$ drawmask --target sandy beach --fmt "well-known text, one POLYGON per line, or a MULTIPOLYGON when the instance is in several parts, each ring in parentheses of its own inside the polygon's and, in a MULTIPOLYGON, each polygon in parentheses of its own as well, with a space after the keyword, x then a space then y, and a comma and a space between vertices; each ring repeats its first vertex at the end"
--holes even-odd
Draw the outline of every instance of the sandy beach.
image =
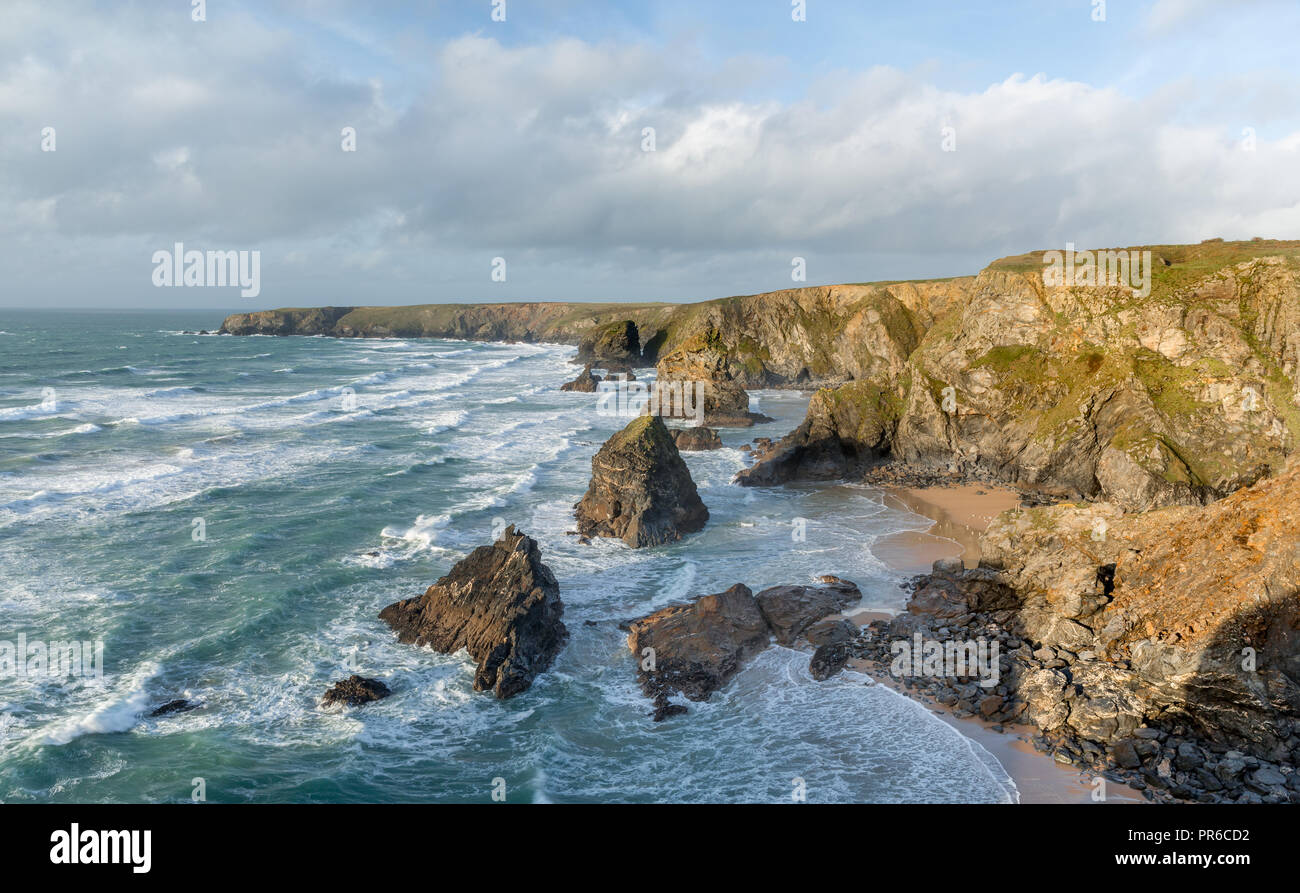
POLYGON ((883 539, 872 548, 877 557, 902 571, 917 573, 928 571, 935 560, 960 556, 968 567, 974 567, 979 561, 979 537, 996 515, 1020 505, 1020 496, 1014 490, 985 484, 964 484, 947 487, 925 488, 898 488, 885 490, 885 502, 895 508, 902 508, 932 522, 929 527, 900 533, 883 539))
MULTIPOLYGON (((935 560, 959 556, 969 568, 979 563, 979 537, 998 514, 1018 506, 1021 498, 1014 490, 983 484, 966 484, 948 487, 885 490, 887 503, 931 520, 931 526, 886 537, 872 547, 876 556, 898 570, 910 574, 927 573, 935 560)), ((1029 729, 1017 726, 1000 733, 979 717, 956 718, 942 705, 918 702, 991 753, 1015 781, 1021 803, 1123 803, 1146 802, 1138 790, 1106 780, 1103 800, 1094 779, 1035 750, 1029 742, 1029 729)), ((869 671, 865 664, 856 667, 894 690, 909 697, 913 696, 890 676, 869 671)), ((889 615, 865 611, 850 616, 851 620, 861 626, 889 615)))

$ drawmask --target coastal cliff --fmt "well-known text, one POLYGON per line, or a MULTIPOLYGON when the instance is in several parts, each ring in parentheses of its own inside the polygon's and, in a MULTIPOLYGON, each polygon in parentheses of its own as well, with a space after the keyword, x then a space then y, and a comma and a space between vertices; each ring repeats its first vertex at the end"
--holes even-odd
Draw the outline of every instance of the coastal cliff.
POLYGON ((634 345, 640 349, 640 361, 651 365, 685 345, 705 341, 720 354, 722 376, 743 388, 812 386, 868 377, 895 377, 933 322, 964 303, 974 276, 941 281, 810 287, 686 304, 661 304, 552 302, 362 307, 287 308, 229 315, 221 325, 221 334, 250 335, 357 337, 434 337, 490 341, 548 342, 579 345, 582 362, 605 359, 635 362, 634 345))
POLYGON ((964 304, 936 320, 898 370, 815 397, 804 426, 740 478, 739 483, 767 485, 801 477, 834 477, 838 469, 824 457, 842 455, 839 474, 852 472, 865 456, 920 471, 1002 482, 1059 498, 1099 498, 1133 512, 1173 504, 1205 504, 1280 471, 1295 448, 1300 431, 1297 384, 1300 367, 1300 242, 1210 243, 1197 246, 1158 246, 1151 249, 1154 267, 1150 296, 1138 297, 1127 287, 1044 285, 1042 255, 1008 259, 991 265, 972 283, 964 304))
POLYGON ((929 690, 994 722, 1027 722, 1059 757, 1178 799, 1300 800, 1300 673, 1295 628, 1300 619, 1300 520, 1294 516, 1300 480, 1295 451, 1300 432, 1300 242, 1212 240, 1195 246, 1140 246, 1150 257, 1146 283, 1051 282, 1043 252, 998 260, 976 276, 937 281, 804 288, 683 305, 540 304, 284 310, 232 316, 221 330, 232 334, 439 337, 580 344, 584 363, 656 364, 660 380, 705 380, 712 413, 734 426, 746 422, 749 387, 816 388, 803 423, 736 477, 743 486, 775 486, 800 479, 867 479, 880 471, 925 479, 993 481, 1013 486, 1037 505, 1003 515, 985 534, 981 567, 941 566, 919 581, 907 611, 891 622, 877 622, 854 644, 860 657, 884 661, 891 643, 917 635, 948 641, 989 636, 1006 647, 995 689, 987 691, 975 680, 930 680, 929 690))

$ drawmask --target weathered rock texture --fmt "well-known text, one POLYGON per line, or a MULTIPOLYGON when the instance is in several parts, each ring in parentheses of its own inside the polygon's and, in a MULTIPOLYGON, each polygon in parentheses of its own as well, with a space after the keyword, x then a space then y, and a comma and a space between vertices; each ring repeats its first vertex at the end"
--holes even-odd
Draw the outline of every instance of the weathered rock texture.
POLYGON ((592 373, 592 365, 588 363, 581 374, 574 380, 561 385, 561 390, 567 392, 595 393, 602 379, 592 373))
POLYGON ((626 368, 641 361, 641 348, 638 327, 633 320, 623 320, 603 326, 580 339, 576 362, 591 363, 608 368, 626 368))
POLYGON ((361 706, 367 703, 385 698, 391 695, 390 689, 381 681, 354 674, 347 679, 338 682, 323 695, 322 704, 328 706, 339 703, 349 706, 361 706))
POLYGON ((499 698, 508 698, 529 688, 536 676, 547 669, 568 639, 562 619, 563 608, 556 579, 542 560, 536 542, 510 526, 495 544, 477 548, 419 597, 391 604, 379 614, 397 633, 400 641, 428 647, 443 653, 453 653, 463 648, 479 663, 474 680, 474 691, 492 691, 499 698))
POLYGON ((897 398, 869 382, 852 382, 838 388, 818 391, 812 396, 804 422, 793 432, 763 453, 763 459, 736 475, 736 483, 748 486, 771 486, 793 480, 838 478, 859 471, 888 455, 898 409, 897 398))
POLYGON ((706 426, 670 429, 675 444, 680 451, 709 451, 723 448, 723 444, 717 431, 706 426))
POLYGON ((854 473, 866 458, 884 456, 915 469, 998 481, 1063 497, 1111 501, 1128 512, 1175 504, 1203 504, 1278 471, 1293 452, 1300 426, 1296 381, 1300 347, 1300 244, 1260 242, 1153 247, 1155 269, 1150 297, 1138 297, 1127 287, 1045 286, 1041 253, 996 262, 969 285, 961 301, 927 328, 903 363, 874 374, 870 385, 853 383, 812 401, 806 431, 744 478, 749 484, 854 473), (829 412, 831 401, 858 406, 855 418, 829 412), (872 419, 864 431, 856 419, 872 419))
MULTIPOLYGON (((677 692, 696 702, 704 700, 736 674, 747 660, 768 647, 774 635, 779 644, 793 645, 821 620, 858 602, 862 596, 855 585, 841 580, 820 586, 781 586, 767 589, 755 596, 749 588, 739 583, 722 593, 701 597, 688 604, 670 606, 629 624, 628 646, 638 660, 638 678, 645 695, 654 699, 656 721, 686 711, 678 705, 669 704, 668 697, 677 692)), ((848 630, 823 630, 817 639, 843 655, 836 667, 827 652, 815 658, 814 675, 821 680, 838 671, 848 657, 848 630)), ((852 623, 841 621, 855 631, 852 623)))
POLYGON ((659 545, 679 540, 683 535, 703 530, 709 514, 667 428, 658 417, 642 416, 635 419, 603 445, 592 459, 592 478, 587 492, 575 507, 580 535, 619 538, 633 548, 659 545))
MULTIPOLYGON (((711 331, 692 339, 660 359, 657 365, 657 382, 660 387, 679 381, 684 389, 693 387, 696 382, 704 383, 702 424, 715 427, 748 427, 759 421, 768 420, 764 415, 750 412, 748 391, 733 377, 733 371, 729 368, 725 349, 716 332, 711 331)), ((671 407, 664 407, 661 411, 676 411, 671 407)))
POLYGON ((1293 772, 1300 739, 1300 476, 1300 465, 1205 507, 1173 507, 1127 516, 1109 504, 1065 505, 1011 511, 997 519, 983 538, 981 567, 967 571, 952 563, 938 565, 913 595, 907 612, 877 632, 878 640, 904 639, 918 633, 941 640, 1000 636, 1007 647, 1001 683, 990 719, 1017 719, 1035 726, 1053 748, 1084 765, 1130 770, 1132 780, 1183 799, 1289 799, 1300 790, 1300 775, 1293 772), (1280 773, 1280 780, 1253 787, 1243 757, 1280 773))

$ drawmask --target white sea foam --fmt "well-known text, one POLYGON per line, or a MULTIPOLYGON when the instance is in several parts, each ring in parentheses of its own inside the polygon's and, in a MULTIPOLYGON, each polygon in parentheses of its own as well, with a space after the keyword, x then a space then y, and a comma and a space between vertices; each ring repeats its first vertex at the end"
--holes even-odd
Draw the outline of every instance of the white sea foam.
POLYGON ((127 731, 135 725, 148 702, 147 684, 159 673, 159 664, 148 662, 126 678, 99 704, 88 713, 73 716, 57 721, 38 734, 38 743, 46 745, 64 745, 85 735, 127 731))

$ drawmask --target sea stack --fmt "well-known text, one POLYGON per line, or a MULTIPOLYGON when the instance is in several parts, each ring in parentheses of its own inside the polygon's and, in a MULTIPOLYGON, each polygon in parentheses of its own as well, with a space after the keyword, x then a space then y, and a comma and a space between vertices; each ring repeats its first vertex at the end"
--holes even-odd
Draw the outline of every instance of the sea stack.
POLYGON ((709 514, 671 435, 660 418, 646 415, 637 417, 605 443, 592 459, 592 477, 588 491, 575 507, 580 535, 619 538, 635 549, 677 541, 684 535, 702 530, 708 520, 709 514))
POLYGON ((602 379, 598 376, 594 375, 592 371, 592 364, 588 363, 581 374, 575 379, 562 385, 560 391, 569 392, 595 393, 602 379))
POLYGON ((492 691, 498 698, 507 699, 527 689, 537 675, 547 670, 569 637, 561 618, 563 611, 558 584, 550 569, 542 562, 536 541, 519 532, 512 524, 495 544, 477 548, 419 597, 391 604, 378 615, 396 631, 401 642, 429 646, 442 653, 453 653, 463 648, 479 663, 473 685, 475 691, 492 691))
POLYGON ((717 332, 712 330, 693 337, 657 362, 657 386, 665 388, 676 381, 688 389, 701 382, 703 387, 701 416, 695 421, 711 427, 750 427, 757 422, 770 421, 767 416, 750 412, 748 391, 732 376, 726 351, 717 332))

